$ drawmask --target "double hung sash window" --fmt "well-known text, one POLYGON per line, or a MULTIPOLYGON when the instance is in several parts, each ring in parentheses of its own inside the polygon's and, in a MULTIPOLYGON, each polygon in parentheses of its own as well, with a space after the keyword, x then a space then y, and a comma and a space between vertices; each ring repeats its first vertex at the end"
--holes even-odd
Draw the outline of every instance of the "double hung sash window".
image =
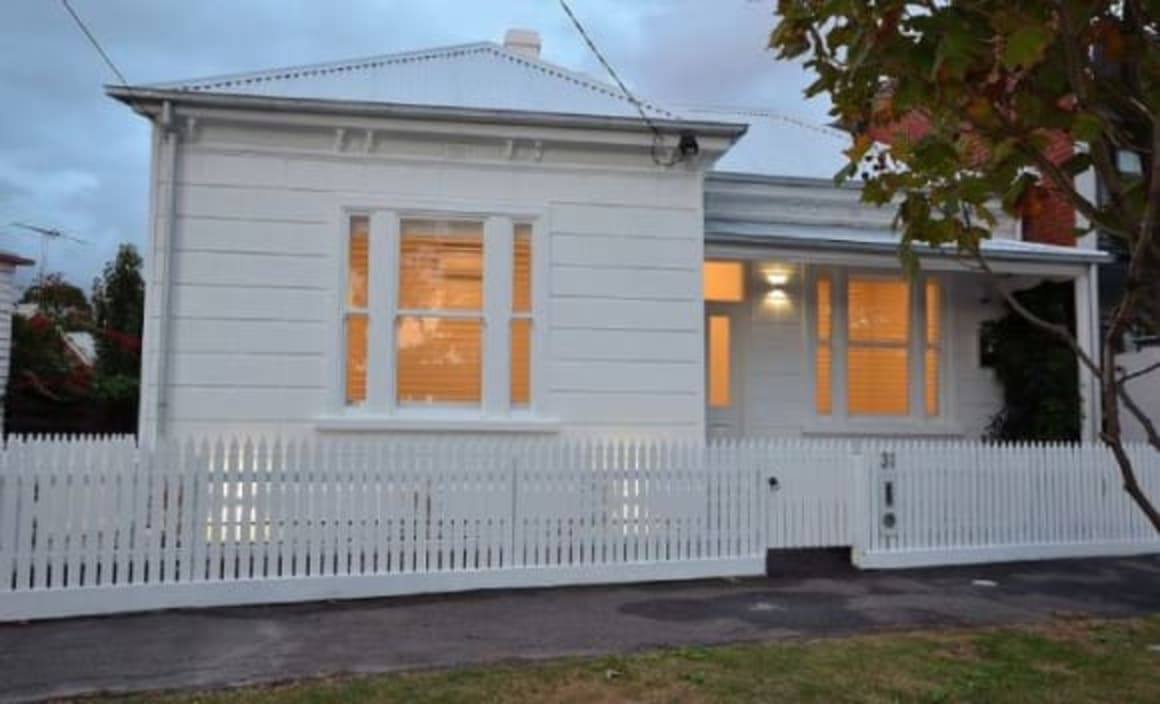
POLYGON ((350 216, 346 243, 347 277, 345 309, 344 393, 346 406, 391 412, 417 406, 502 411, 530 407, 532 396, 533 311, 532 294, 532 226, 503 217, 482 219, 384 218, 378 231, 372 232, 372 216, 350 216))
POLYGON ((943 343, 941 325, 942 290, 939 281, 932 277, 914 284, 904 279, 824 270, 815 277, 814 374, 815 411, 821 416, 940 417, 940 386, 943 343))

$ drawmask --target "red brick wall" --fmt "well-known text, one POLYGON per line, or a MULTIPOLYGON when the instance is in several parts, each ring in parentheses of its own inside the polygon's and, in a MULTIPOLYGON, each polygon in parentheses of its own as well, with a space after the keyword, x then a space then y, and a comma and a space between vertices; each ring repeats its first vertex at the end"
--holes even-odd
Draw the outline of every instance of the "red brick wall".
MULTIPOLYGON (((1075 209, 1057 187, 1049 183, 1042 183, 1028 194, 1027 210, 1023 218, 1023 240, 1067 246, 1075 246, 1074 229, 1076 225, 1075 209)), ((912 140, 917 140, 930 129, 929 119, 921 113, 908 113, 889 125, 871 127, 869 131, 871 138, 887 144, 901 134, 912 140)), ((1046 155, 1053 163, 1060 164, 1072 156, 1074 152, 1073 144, 1067 134, 1059 131, 1049 133, 1050 139, 1046 155)))
MULTIPOLYGON (((1030 241, 1069 246, 1075 246, 1076 213, 1073 206, 1056 185, 1046 182, 1037 185, 1023 223, 1023 239, 1030 241)), ((1074 147, 1069 137, 1064 132, 1054 131, 1049 134, 1049 144, 1045 154, 1053 163, 1061 164, 1074 154, 1074 147)))

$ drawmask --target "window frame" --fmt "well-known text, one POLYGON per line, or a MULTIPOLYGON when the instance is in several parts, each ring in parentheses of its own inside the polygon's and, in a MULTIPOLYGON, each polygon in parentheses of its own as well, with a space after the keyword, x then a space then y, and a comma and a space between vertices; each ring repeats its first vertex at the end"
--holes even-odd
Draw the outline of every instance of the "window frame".
POLYGON ((904 275, 883 269, 836 266, 810 266, 808 281, 808 355, 805 366, 810 383, 808 398, 815 422, 825 431, 843 430, 875 432, 879 430, 929 428, 938 433, 954 426, 951 347, 948 335, 953 328, 951 279, 937 272, 921 272, 921 286, 911 282, 908 301, 909 309, 907 356, 908 403, 906 415, 852 414, 848 411, 847 355, 850 348, 848 316, 848 285, 851 278, 897 280, 904 275), (830 280, 831 322, 829 346, 831 357, 830 384, 830 413, 820 413, 817 403, 819 381, 816 362, 819 347, 818 326, 819 316, 817 283, 822 277, 830 280), (939 351, 939 368, 936 373, 938 414, 929 416, 926 411, 926 350, 933 347, 939 351), (929 281, 937 283, 939 290, 938 312, 939 316, 938 339, 934 345, 928 344, 926 321, 926 285, 929 281))
POLYGON ((329 403, 318 420, 320 429, 389 429, 394 428, 441 429, 441 424, 466 429, 552 430, 555 422, 548 413, 545 369, 548 329, 547 264, 549 258, 545 212, 534 208, 497 209, 467 204, 436 209, 415 205, 341 203, 335 210, 333 259, 337 264, 335 294, 331 307, 328 355, 331 359, 329 403), (398 403, 396 388, 396 328, 398 319, 411 313, 398 307, 402 223, 406 220, 451 220, 483 222, 483 310, 466 312, 481 319, 481 403, 398 403), (363 403, 346 403, 346 362, 345 321, 349 258, 348 252, 351 217, 369 218, 368 293, 367 394, 363 403), (530 387, 528 404, 511 404, 511 321, 518 318, 531 320, 529 360, 530 387), (515 225, 528 224, 531 230, 531 310, 524 314, 512 310, 515 225))

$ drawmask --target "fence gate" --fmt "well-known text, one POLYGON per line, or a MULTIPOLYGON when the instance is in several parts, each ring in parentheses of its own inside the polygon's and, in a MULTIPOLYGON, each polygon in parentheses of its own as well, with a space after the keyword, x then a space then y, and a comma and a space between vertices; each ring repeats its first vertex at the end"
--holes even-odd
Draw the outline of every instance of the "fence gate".
POLYGON ((764 447, 770 452, 759 460, 763 472, 765 500, 763 512, 766 547, 771 550, 801 548, 846 547, 853 545, 853 513, 856 476, 862 467, 859 455, 853 453, 851 444, 844 441, 801 441, 787 440, 764 447))

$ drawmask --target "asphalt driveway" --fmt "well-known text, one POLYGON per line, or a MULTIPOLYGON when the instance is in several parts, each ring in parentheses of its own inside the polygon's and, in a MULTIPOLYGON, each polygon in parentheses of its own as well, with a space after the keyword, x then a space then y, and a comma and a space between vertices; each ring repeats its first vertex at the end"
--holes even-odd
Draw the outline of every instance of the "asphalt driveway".
POLYGON ((345 673, 366 673, 637 650, 650 647, 823 636, 867 631, 1036 622, 1071 616, 1121 617, 1160 612, 1160 556, 867 573, 838 569, 816 576, 585 588, 491 592, 435 597, 382 599, 351 602, 181 611, 0 626, 0 701, 22 701, 100 692, 121 693, 161 689, 219 687, 345 673))

